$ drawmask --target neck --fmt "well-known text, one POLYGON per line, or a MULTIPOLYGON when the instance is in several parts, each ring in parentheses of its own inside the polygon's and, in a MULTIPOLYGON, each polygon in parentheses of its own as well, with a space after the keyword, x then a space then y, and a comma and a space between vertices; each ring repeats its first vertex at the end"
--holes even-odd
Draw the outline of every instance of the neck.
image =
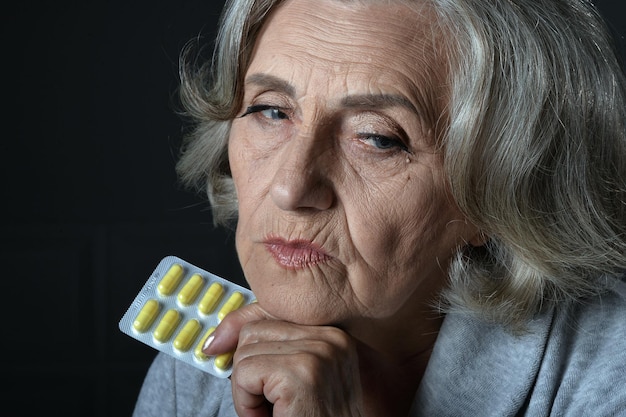
POLYGON ((432 351, 432 347, 403 360, 375 352, 366 347, 362 347, 359 351, 360 373, 366 416, 407 416, 427 365, 432 351))
POLYGON ((407 416, 431 355, 443 318, 432 313, 418 317, 396 317, 384 320, 368 320, 367 324, 346 330, 360 342, 358 347, 362 388, 368 416, 407 416))

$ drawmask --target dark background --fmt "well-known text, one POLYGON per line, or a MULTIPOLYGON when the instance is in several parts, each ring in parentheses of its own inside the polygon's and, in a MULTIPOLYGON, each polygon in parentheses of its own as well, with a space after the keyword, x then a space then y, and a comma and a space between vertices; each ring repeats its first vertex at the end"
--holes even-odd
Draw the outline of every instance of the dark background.
MULTIPOLYGON (((210 44, 223 1, 206 0, 46 1, 37 0, 2 6, 2 29, 3 104, 0 146, 2 177, 1 291, 4 301, 1 320, 3 389, 0 404, 0 416, 64 415, 69 416, 129 416, 144 375, 156 351, 119 332, 116 324, 161 257, 174 254, 221 276, 239 281, 241 274, 234 254, 232 232, 214 228, 206 202, 180 187, 173 170, 180 141, 182 121, 175 113, 173 96, 177 81, 177 54, 187 41, 201 34, 210 44)), ((621 0, 597 2, 618 34, 626 34, 626 7, 621 0)))

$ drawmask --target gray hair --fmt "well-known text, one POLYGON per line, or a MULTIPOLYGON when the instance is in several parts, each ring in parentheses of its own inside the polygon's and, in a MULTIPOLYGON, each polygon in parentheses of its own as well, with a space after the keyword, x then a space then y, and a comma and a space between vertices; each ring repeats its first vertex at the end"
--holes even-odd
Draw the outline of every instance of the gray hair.
MULTIPOLYGON (((626 80, 613 42, 599 14, 588 0, 421 0, 433 6, 448 49, 450 97, 444 118, 448 123, 440 138, 446 172, 455 201, 469 220, 480 228, 488 239, 486 246, 461 248, 450 268, 450 285, 444 296, 446 309, 461 309, 507 325, 520 326, 539 311, 565 299, 578 299, 600 289, 611 277, 626 270, 626 80)), ((243 79, 257 34, 269 12, 282 0, 228 0, 220 24, 213 59, 199 65, 191 48, 181 54, 181 101, 194 126, 186 138, 177 169, 184 184, 207 192, 216 224, 228 225, 237 216, 237 200, 228 165, 227 146, 230 124, 240 106, 243 79)))

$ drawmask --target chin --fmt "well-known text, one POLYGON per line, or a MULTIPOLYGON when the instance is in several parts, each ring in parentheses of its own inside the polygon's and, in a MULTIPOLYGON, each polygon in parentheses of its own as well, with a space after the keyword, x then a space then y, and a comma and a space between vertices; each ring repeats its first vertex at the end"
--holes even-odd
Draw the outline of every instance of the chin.
POLYGON ((333 311, 327 300, 322 300, 316 297, 307 296, 307 299, 292 292, 284 295, 268 294, 261 292, 257 294, 257 300, 262 308, 269 314, 277 319, 301 325, 309 325, 313 326, 326 325, 331 325, 340 321, 338 316, 333 311))

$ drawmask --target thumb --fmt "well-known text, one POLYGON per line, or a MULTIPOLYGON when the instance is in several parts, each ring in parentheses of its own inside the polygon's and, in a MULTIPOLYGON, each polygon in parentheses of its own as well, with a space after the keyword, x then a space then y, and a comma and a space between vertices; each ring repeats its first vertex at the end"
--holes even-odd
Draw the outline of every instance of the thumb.
POLYGON ((210 356, 233 351, 236 349, 241 329, 248 323, 261 320, 272 319, 273 317, 268 313, 256 302, 240 308, 227 314, 207 341, 201 350, 206 354, 210 356))

